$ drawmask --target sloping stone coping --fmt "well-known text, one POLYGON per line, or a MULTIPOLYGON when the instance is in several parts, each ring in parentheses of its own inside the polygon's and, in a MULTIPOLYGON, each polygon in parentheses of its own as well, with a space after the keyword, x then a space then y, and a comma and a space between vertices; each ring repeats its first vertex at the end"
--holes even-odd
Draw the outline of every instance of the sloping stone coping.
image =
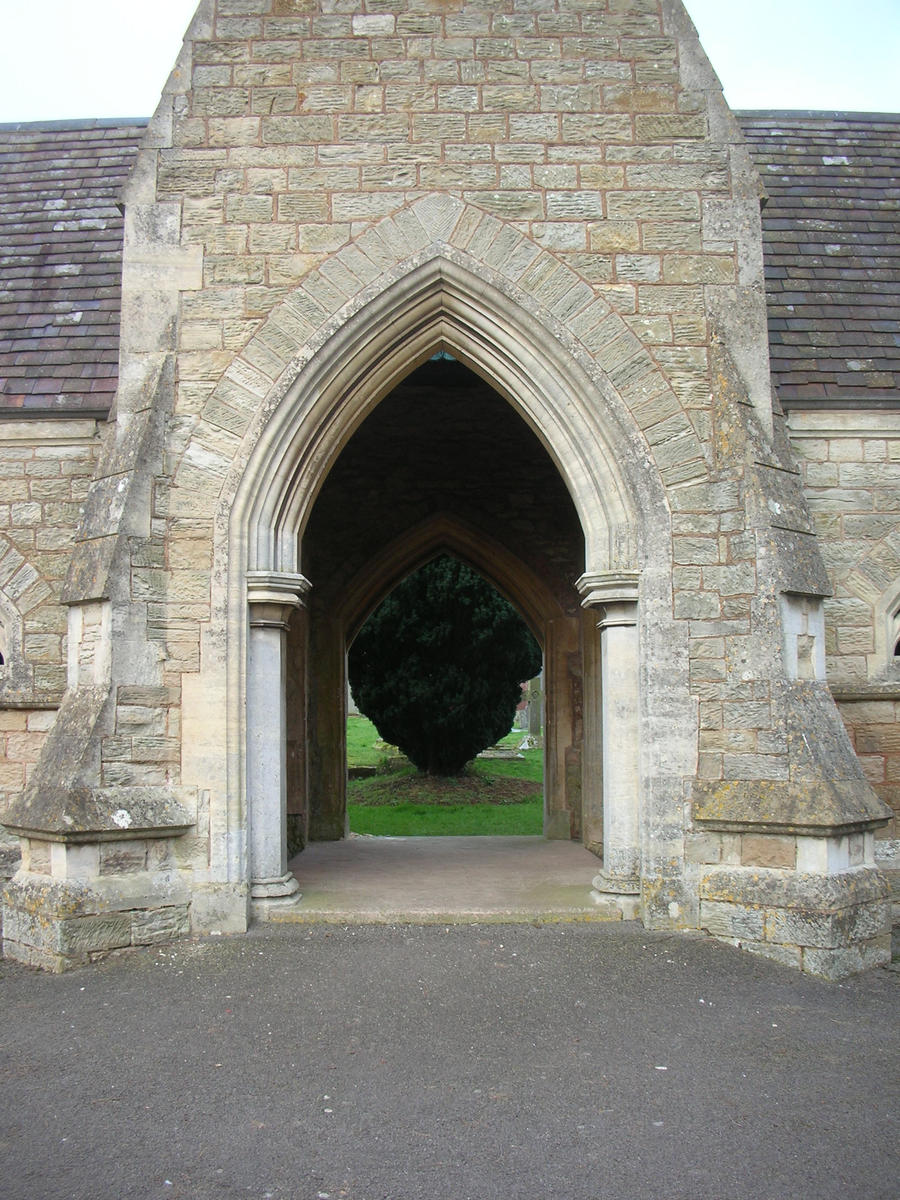
POLYGON ((6 828, 17 835, 49 841, 72 843, 132 839, 136 837, 171 836, 186 832, 196 821, 196 795, 190 788, 167 789, 152 787, 82 788, 69 789, 60 788, 44 791, 28 820, 24 821, 25 802, 18 806, 14 817, 6 822, 6 828))
POLYGON ((871 829, 887 823, 891 814, 864 780, 777 781, 767 780, 731 780, 727 781, 695 781, 692 788, 692 814, 695 823, 705 829, 727 832, 811 835, 822 837, 839 836, 871 829))

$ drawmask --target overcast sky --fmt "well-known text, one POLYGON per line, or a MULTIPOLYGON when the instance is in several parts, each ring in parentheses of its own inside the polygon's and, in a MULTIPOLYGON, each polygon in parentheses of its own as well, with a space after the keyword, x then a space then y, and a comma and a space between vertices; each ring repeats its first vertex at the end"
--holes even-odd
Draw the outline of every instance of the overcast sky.
MULTIPOLYGON (((900 110, 900 0, 687 0, 687 5, 731 105, 736 108, 794 108, 892 112, 900 110)), ((197 0, 155 0, 149 5, 119 0, 0 0, 0 122, 98 117, 150 116, 173 63, 197 0)))

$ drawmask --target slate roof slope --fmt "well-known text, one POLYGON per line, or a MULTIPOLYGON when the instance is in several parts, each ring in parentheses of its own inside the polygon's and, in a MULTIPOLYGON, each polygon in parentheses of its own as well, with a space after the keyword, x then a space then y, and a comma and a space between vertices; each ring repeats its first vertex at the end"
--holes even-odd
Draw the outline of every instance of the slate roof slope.
MULTIPOLYGON (((900 402, 900 115, 744 111, 737 114, 770 196, 763 217, 772 371, 781 402, 844 405, 900 402)), ((123 222, 116 203, 147 124, 141 119, 0 126, 0 413, 105 412, 110 406, 116 386, 123 222)))
POLYGON ((123 221, 116 203, 146 127, 146 120, 0 125, 0 411, 16 410, 20 416, 39 410, 103 413, 110 408, 117 382, 123 221))
POLYGON ((780 112, 738 112, 738 118, 758 167, 769 199, 762 213, 772 375, 782 404, 811 403, 836 407, 868 403, 900 405, 900 115, 780 112))

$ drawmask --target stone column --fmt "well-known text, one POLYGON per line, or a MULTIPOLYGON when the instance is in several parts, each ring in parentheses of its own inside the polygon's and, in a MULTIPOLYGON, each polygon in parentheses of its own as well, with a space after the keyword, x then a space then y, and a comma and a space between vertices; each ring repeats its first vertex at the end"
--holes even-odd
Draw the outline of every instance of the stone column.
POLYGON ((640 893, 641 855, 639 748, 639 663, 637 617, 637 573, 583 576, 579 583, 584 607, 592 609, 600 635, 600 714, 602 749, 603 868, 594 881, 595 890, 605 895, 636 896, 640 893))
POLYGON ((249 832, 251 898, 261 900, 296 896, 300 886, 287 868, 286 816, 287 778, 286 743, 286 631, 293 611, 301 606, 310 583, 300 574, 249 572, 248 577, 249 628, 246 697, 247 745, 246 785, 249 832))

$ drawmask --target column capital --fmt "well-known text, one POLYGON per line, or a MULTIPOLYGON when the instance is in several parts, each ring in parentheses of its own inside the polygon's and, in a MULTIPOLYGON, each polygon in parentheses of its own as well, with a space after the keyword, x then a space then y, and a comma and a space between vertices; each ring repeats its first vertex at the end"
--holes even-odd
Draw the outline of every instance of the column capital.
POLYGON ((582 597, 581 605, 585 608, 603 607, 615 604, 636 604, 638 599, 640 575, 640 570, 611 570, 599 572, 587 572, 578 579, 575 586, 582 597))
POLYGON ((595 608, 593 612, 597 619, 596 623, 597 629, 604 630, 615 627, 637 627, 637 600, 611 601, 595 608))
POLYGON ((271 627, 286 626, 293 610, 304 607, 306 595, 311 586, 308 580, 301 574, 282 572, 249 571, 247 575, 247 600, 251 607, 250 622, 251 627, 271 627))

